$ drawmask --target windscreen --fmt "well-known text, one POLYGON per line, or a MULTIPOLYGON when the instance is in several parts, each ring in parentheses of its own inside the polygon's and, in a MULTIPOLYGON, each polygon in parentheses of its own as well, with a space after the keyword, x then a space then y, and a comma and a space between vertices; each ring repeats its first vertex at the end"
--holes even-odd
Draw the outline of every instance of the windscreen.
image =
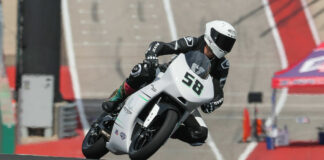
POLYGON ((190 51, 186 53, 185 52, 185 56, 187 63, 193 72, 195 73, 202 78, 205 79, 208 77, 210 69, 211 63, 210 65, 210 60, 202 53, 198 51, 190 51))

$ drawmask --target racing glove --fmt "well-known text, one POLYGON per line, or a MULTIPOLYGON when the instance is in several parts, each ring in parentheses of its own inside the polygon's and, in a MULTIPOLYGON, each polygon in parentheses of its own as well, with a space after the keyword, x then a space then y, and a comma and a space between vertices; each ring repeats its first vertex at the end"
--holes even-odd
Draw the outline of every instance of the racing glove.
POLYGON ((155 67, 159 66, 158 65, 158 57, 154 54, 148 54, 149 52, 145 55, 146 57, 145 61, 146 60, 148 61, 155 67))
POLYGON ((145 55, 146 60, 151 62, 152 65, 156 67, 158 66, 158 59, 156 51, 156 49, 159 45, 159 43, 157 42, 154 43, 153 42, 147 51, 145 55))
POLYGON ((157 67, 154 62, 150 61, 146 59, 143 62, 143 70, 142 74, 144 75, 142 75, 145 79, 146 77, 146 81, 150 81, 154 80, 156 72, 156 67, 157 67))
POLYGON ((205 113, 210 113, 212 112, 221 106, 223 102, 224 98, 222 98, 224 97, 220 98, 217 100, 215 100, 209 103, 205 104, 204 103, 201 107, 201 110, 205 113))

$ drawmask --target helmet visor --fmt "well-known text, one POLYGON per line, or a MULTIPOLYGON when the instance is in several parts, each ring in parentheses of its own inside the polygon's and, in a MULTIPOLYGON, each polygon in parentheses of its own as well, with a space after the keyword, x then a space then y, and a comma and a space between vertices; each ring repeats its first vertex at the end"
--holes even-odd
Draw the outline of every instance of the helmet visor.
POLYGON ((230 52, 233 47, 234 44, 236 40, 235 39, 222 34, 217 31, 213 28, 211 28, 211 35, 212 39, 217 46, 221 49, 226 52, 230 52))

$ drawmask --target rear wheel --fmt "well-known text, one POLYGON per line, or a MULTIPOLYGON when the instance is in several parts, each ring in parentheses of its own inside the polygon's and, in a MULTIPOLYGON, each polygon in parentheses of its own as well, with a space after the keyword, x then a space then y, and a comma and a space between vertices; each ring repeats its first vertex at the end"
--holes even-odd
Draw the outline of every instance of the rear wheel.
POLYGON ((140 160, 146 159, 150 157, 152 155, 164 144, 171 134, 177 123, 178 118, 178 114, 173 110, 169 110, 167 111, 166 111, 165 115, 158 118, 153 121, 151 125, 147 128, 143 128, 139 125, 136 126, 133 132, 133 137, 132 142, 130 146, 129 153, 129 155, 131 159, 140 160))

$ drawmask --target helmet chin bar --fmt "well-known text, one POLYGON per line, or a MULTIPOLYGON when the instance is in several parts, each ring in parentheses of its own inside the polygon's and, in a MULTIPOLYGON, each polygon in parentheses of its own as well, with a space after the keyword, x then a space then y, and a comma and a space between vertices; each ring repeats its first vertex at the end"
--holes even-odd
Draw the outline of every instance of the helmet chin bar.
POLYGON ((209 36, 204 36, 204 39, 206 43, 211 50, 214 55, 219 59, 220 59, 226 55, 226 52, 225 52, 218 47, 218 46, 213 43, 210 42, 213 40, 209 39, 209 36))
POLYGON ((211 44, 212 47, 211 48, 215 56, 220 59, 226 55, 226 52, 225 52, 218 47, 217 45, 211 44))

